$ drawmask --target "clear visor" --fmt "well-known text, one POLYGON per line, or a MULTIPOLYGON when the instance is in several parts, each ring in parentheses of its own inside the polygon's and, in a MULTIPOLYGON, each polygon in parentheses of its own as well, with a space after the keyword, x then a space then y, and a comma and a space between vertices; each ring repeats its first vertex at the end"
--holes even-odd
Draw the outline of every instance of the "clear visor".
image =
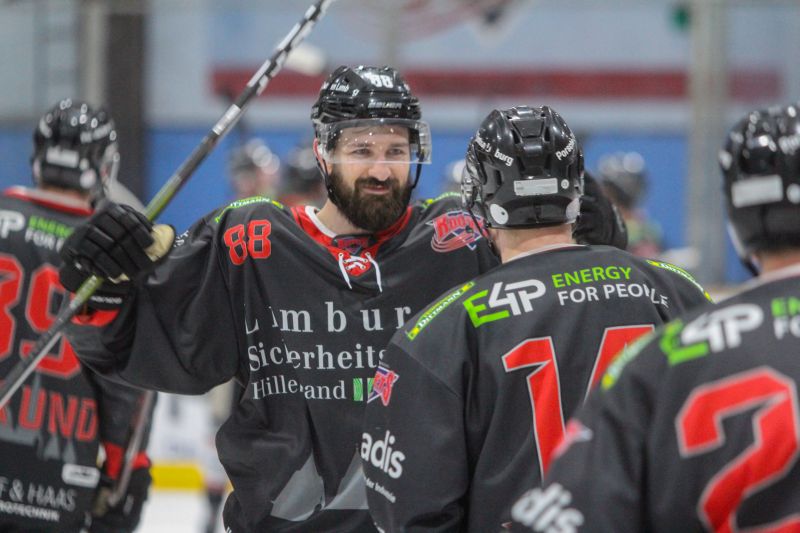
POLYGON ((425 122, 406 119, 387 119, 359 119, 320 125, 317 132, 322 157, 329 163, 372 164, 378 163, 387 164, 429 164, 431 160, 432 145, 429 126, 425 122))
POLYGON ((464 209, 471 210, 478 199, 479 192, 478 187, 479 179, 477 175, 477 170, 469 157, 465 160, 461 176, 461 189, 462 205, 464 209))

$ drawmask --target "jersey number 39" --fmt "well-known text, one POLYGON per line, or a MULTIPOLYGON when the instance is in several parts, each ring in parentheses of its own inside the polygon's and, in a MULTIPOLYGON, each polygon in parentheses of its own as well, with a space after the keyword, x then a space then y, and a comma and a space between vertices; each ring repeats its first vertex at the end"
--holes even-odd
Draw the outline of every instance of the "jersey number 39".
MULTIPOLYGON (((5 254, 0 254, 0 361, 8 357, 12 350, 18 322, 12 311, 20 303, 25 271, 15 257, 5 254)), ((30 286, 24 306, 24 315, 32 331, 39 334, 46 332, 55 319, 55 315, 50 308, 55 302, 54 297, 64 294, 64 290, 58 280, 58 272, 55 267, 46 264, 34 270, 31 276, 30 286)), ((79 371, 79 363, 72 348, 66 340, 62 339, 58 352, 49 354, 37 365, 37 371, 68 380, 79 371)), ((20 343, 21 356, 28 356, 35 343, 35 339, 22 339, 20 343)))

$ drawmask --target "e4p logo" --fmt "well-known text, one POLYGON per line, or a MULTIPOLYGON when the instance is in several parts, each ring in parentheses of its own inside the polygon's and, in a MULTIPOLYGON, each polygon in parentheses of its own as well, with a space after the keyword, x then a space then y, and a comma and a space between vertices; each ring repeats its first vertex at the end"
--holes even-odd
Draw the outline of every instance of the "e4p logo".
POLYGON ((15 211, 5 210, 0 210, 0 238, 7 238, 10 232, 14 231, 14 232, 22 230, 25 224, 25 217, 20 213, 15 211))
POLYGON ((527 313, 533 311, 532 301, 543 296, 547 290, 543 282, 535 279, 530 279, 512 283, 496 282, 492 287, 491 292, 487 290, 479 291, 465 300, 463 304, 473 324, 476 328, 486 323, 506 318, 512 315, 518 316, 523 313, 527 313), (490 314, 487 309, 500 309, 490 314), (478 303, 484 299, 488 296, 486 303, 478 303))
POLYGON ((735 348, 741 345, 743 334, 757 329, 764 322, 764 313, 759 306, 752 304, 738 304, 722 308, 702 314, 684 327, 680 320, 671 323, 665 329, 660 345, 672 365, 721 351, 726 348, 735 348))
POLYGON ((372 390, 368 398, 367 403, 380 398, 384 406, 388 406, 390 401, 394 383, 399 379, 399 375, 395 372, 382 366, 379 366, 376 371, 372 386, 372 390))

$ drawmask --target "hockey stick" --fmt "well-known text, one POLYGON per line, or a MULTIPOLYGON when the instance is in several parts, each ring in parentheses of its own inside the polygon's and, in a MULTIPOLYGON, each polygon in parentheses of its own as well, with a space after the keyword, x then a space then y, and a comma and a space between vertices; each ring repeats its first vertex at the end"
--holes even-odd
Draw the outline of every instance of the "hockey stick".
POLYGON ((125 451, 123 466, 118 478, 106 500, 107 506, 112 507, 116 506, 127 492, 128 486, 133 469, 134 460, 141 450, 144 437, 150 412, 154 402, 155 391, 147 391, 143 393, 136 415, 136 418, 132 429, 132 433, 125 451))
MULTIPOLYGON (((308 34, 315 24, 324 14, 333 0, 319 0, 306 11, 302 20, 298 22, 279 44, 270 58, 260 67, 247 84, 243 91, 193 151, 147 205, 144 214, 151 222, 159 216, 182 186, 187 182, 194 172, 218 143, 238 121, 253 99, 262 93, 270 81, 281 69, 288 55, 308 34)), ((31 356, 19 362, 5 378, 0 388, 0 410, 4 407, 10 398, 59 339, 63 329, 84 305, 103 282, 102 278, 93 275, 82 284, 67 307, 60 312, 51 326, 39 339, 31 351, 31 356)))

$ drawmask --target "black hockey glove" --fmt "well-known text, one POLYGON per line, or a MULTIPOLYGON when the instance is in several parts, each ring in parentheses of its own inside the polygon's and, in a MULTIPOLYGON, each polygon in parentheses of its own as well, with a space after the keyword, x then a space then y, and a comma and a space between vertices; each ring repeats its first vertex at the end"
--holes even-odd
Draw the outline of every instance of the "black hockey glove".
MULTIPOLYGON (((149 272, 161 258, 167 254, 174 239, 174 231, 170 226, 160 225, 154 227, 146 217, 129 206, 110 202, 101 206, 84 224, 77 227, 64 243, 60 253, 65 264, 87 275, 96 275, 117 282, 136 278, 149 272)), ((64 277, 69 278, 69 273, 64 277)))
POLYGON ((151 478, 148 468, 137 468, 132 471, 126 493, 115 507, 108 507, 107 499, 113 488, 113 480, 108 476, 104 474, 101 479, 92 513, 91 525, 89 529, 90 533, 132 533, 136 528, 140 520, 143 507, 148 495, 151 478))
MULTIPOLYGON (((131 284, 128 280, 115 283, 108 281, 101 285, 92 295, 87 302, 87 306, 92 309, 101 310, 114 310, 120 307, 131 288, 131 284)), ((91 275, 83 271, 78 270, 74 265, 66 264, 61 267, 59 272, 60 282, 65 289, 71 292, 77 292, 82 283, 91 275)))
POLYGON ((624 250, 628 243, 628 237, 626 224, 617 209, 603 192, 599 184, 587 171, 584 175, 584 194, 581 198, 580 213, 572 235, 579 244, 596 244, 613 246, 624 250))

